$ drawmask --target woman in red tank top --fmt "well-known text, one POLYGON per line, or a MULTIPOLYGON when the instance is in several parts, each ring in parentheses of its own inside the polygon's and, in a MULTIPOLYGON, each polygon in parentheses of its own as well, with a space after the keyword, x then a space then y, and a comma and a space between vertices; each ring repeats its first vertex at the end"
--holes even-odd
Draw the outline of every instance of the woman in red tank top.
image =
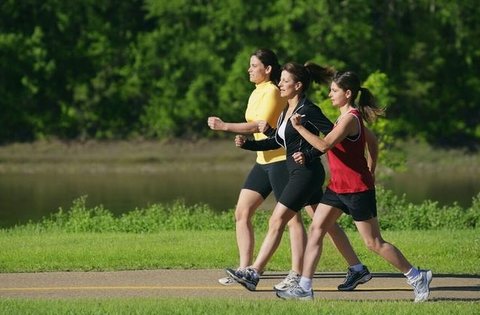
POLYGON ((334 107, 339 108, 340 114, 332 131, 322 139, 306 130, 300 123, 298 115, 291 117, 292 124, 307 141, 320 151, 327 152, 331 175, 331 179, 321 202, 317 208, 311 225, 304 257, 304 264, 302 276, 298 286, 287 291, 277 292, 277 296, 284 299, 313 299, 312 281, 315 269, 322 253, 323 241, 327 231, 337 220, 344 213, 351 215, 360 234, 368 249, 378 254, 404 274, 407 278, 407 283, 413 287, 415 295, 415 302, 421 302, 427 300, 429 295, 429 286, 432 279, 432 272, 428 270, 420 270, 414 267, 395 246, 387 242, 382 238, 377 217, 374 181, 374 175, 377 155, 375 149, 370 156, 370 162, 365 156, 365 139, 373 135, 364 127, 363 120, 370 122, 384 112, 377 105, 373 96, 368 89, 361 87, 359 77, 354 72, 337 72, 331 84, 329 96, 334 107), (354 102, 360 93, 358 105, 354 102))

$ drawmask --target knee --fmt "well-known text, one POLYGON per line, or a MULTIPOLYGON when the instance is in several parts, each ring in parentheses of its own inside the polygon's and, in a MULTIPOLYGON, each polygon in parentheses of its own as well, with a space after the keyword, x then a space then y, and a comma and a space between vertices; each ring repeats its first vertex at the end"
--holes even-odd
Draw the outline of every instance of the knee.
POLYGON ((287 224, 287 222, 285 222, 280 218, 272 216, 269 220, 269 231, 283 231, 285 228, 287 224))
POLYGON ((303 222, 300 217, 299 219, 297 215, 290 219, 287 224, 290 231, 291 230, 304 230, 304 227, 303 222))
POLYGON ((368 250, 372 251, 373 252, 378 253, 381 249, 382 245, 382 241, 378 239, 367 239, 369 240, 365 240, 365 244, 368 250))
POLYGON ((247 223, 251 222, 251 220, 256 209, 252 207, 240 207, 242 208, 237 207, 235 211, 235 221, 238 223, 247 223))
POLYGON ((309 238, 318 239, 320 239, 324 237, 327 232, 327 228, 326 230, 324 227, 312 224, 309 228, 309 233, 308 231, 309 238))

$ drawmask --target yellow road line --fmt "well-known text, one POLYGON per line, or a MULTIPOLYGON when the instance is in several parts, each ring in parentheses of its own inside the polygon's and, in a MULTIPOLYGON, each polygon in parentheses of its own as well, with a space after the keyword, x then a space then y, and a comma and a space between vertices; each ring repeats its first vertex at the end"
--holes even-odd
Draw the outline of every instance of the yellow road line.
MULTIPOLYGON (((247 290, 238 286, 234 287, 202 286, 79 286, 77 287, 22 287, 0 288, 0 292, 23 291, 63 291, 86 290, 223 290, 247 290)), ((352 292, 358 291, 376 291, 397 290, 399 291, 409 289, 408 287, 387 287, 375 288, 369 287, 371 288, 357 288, 352 292)), ((316 287, 313 291, 329 291, 342 292, 333 287, 316 287)), ((260 292, 270 292, 274 290, 270 287, 260 287, 255 291, 260 292)), ((349 292, 353 291, 346 291, 349 292)))

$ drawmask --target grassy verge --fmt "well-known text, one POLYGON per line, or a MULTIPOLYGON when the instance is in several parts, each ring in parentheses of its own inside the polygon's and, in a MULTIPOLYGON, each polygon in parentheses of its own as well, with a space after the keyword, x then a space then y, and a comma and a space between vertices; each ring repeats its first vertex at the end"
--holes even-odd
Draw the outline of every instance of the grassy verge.
POLYGON ((117 315, 128 314, 208 314, 212 315, 221 314, 238 315, 253 314, 380 314, 434 314, 438 315, 463 314, 478 314, 478 302, 441 302, 417 304, 406 302, 393 302, 371 301, 367 302, 333 301, 316 300, 311 303, 300 303, 293 301, 247 301, 227 299, 133 299, 85 300, 30 300, 8 299, 0 300, 0 313, 5 314, 48 314, 52 315, 77 314, 99 314, 106 315, 113 314, 117 315))
MULTIPOLYGON (((176 268, 209 269, 232 267, 237 265, 237 250, 235 244, 235 236, 233 231, 168 231, 144 234, 130 233, 73 233, 51 232, 38 233, 22 232, 0 232, 0 272, 78 271, 99 270, 122 270, 176 268)), ((480 250, 480 237, 479 230, 438 230, 436 231, 387 231, 383 233, 384 238, 399 247, 413 264, 426 268, 430 268, 437 273, 457 273, 480 274, 480 266, 477 261, 480 250)), ((394 268, 366 249, 358 234, 350 230, 348 234, 361 259, 374 272, 395 272, 394 268)), ((330 241, 326 240, 324 254, 317 271, 343 271, 346 267, 345 262, 333 247, 330 241)), ((288 270, 290 261, 288 233, 286 233, 279 249, 268 266, 268 270, 288 270)), ((263 239, 264 233, 259 232, 256 239, 263 239)))
MULTIPOLYGON (((171 215, 167 221, 163 212, 149 211, 132 213, 122 218, 114 218, 108 211, 84 209, 80 203, 69 212, 57 215, 43 222, 0 231, 0 272, 10 272, 131 270, 170 268, 214 269, 237 265, 237 254, 234 232, 231 228, 231 218, 224 217, 214 221, 209 211, 205 213, 196 208, 191 210, 174 208, 178 215, 171 215), (117 231, 128 225, 134 232, 117 231), (202 218, 209 218, 210 226, 202 218), (193 216, 189 211, 199 211, 193 216), (160 227, 159 220, 166 224, 160 227)), ((71 299, 43 300, 0 298, 0 314, 214 314, 243 314, 247 313, 266 314, 310 313, 341 314, 473 314, 478 311, 478 301, 438 301, 416 305, 410 302, 396 301, 346 301, 316 300, 312 303, 300 303, 280 301, 258 301, 223 299, 139 298, 71 299)), ((473 229, 395 230, 384 231, 384 237, 399 247, 414 265, 432 269, 435 273, 480 274, 477 255, 480 250, 480 236, 478 228, 473 229)), ((349 229, 348 234, 360 258, 374 272, 396 272, 392 267, 366 249, 356 232, 349 229)), ((330 242, 326 240, 324 253, 317 271, 343 271, 347 267, 330 242)), ((287 232, 279 249, 267 269, 272 271, 288 271, 290 258, 287 232)), ((265 228, 257 226, 257 240, 264 237, 265 228)), ((269 216, 267 212, 257 217, 263 222, 269 216)))

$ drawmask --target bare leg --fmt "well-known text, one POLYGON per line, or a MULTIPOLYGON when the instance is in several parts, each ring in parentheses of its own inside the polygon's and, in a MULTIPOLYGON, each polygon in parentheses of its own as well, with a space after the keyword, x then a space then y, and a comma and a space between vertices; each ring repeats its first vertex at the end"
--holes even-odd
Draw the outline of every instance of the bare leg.
MULTIPOLYGON (((330 238, 332 242, 335 246, 339 252, 344 258, 349 266, 360 264, 361 262, 355 252, 346 234, 342 228, 336 222, 328 232, 330 238)), ((306 211, 312 219, 314 214, 316 208, 317 208, 318 204, 313 205, 305 207, 306 211)))
POLYGON ((399 250, 393 245, 387 242, 382 238, 379 227, 377 218, 373 218, 366 221, 355 221, 356 226, 362 237, 368 249, 378 254, 395 267, 403 273, 407 273, 412 267, 412 266, 399 250))
POLYGON ((302 272, 302 276, 312 279, 321 256, 323 248, 323 240, 328 230, 330 230, 342 213, 339 209, 323 204, 319 204, 316 211, 311 225, 309 231, 307 244, 304 259, 304 267, 302 272))
POLYGON ((240 263, 239 267, 245 268, 252 263, 254 246, 254 231, 251 219, 256 210, 264 200, 260 194, 254 191, 246 189, 241 189, 235 212, 236 226, 236 236, 239 253, 240 263))
POLYGON ((337 249, 344 258, 350 267, 351 266, 361 263, 352 246, 346 234, 342 228, 336 222, 328 231, 331 240, 337 249))
POLYGON ((263 271, 266 265, 278 247, 280 243, 285 228, 288 222, 294 217, 296 213, 280 203, 277 203, 271 216, 269 220, 269 228, 256 259, 252 266, 255 269, 259 272, 263 271))
POLYGON ((290 241, 292 262, 291 270, 292 270, 298 273, 301 273, 303 266, 303 260, 305 248, 307 241, 307 236, 305 228, 302 219, 301 212, 298 212, 293 218, 288 221, 288 225, 290 237, 290 241))

